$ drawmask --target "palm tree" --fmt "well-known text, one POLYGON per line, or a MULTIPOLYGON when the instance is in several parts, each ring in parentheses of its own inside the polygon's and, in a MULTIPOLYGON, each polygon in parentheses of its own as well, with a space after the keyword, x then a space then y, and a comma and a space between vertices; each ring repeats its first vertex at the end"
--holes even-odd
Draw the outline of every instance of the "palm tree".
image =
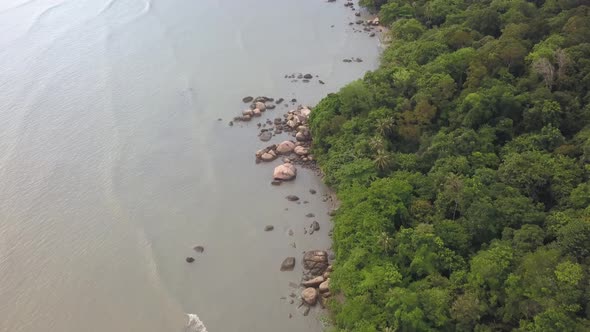
POLYGON ((378 150, 376 155, 374 159, 375 166, 382 172, 386 171, 391 167, 392 163, 391 155, 387 153, 384 149, 380 149, 382 150, 378 150))
POLYGON ((382 248, 385 252, 387 252, 392 248, 393 244, 393 240, 386 232, 382 232, 379 237, 379 242, 382 248))
POLYGON ((393 131, 394 127, 394 122, 392 118, 384 118, 378 120, 376 129, 379 134, 384 137, 388 137, 393 131))
POLYGON ((373 151, 385 150, 385 143, 382 137, 375 136, 377 137, 372 137, 369 141, 369 145, 373 151))

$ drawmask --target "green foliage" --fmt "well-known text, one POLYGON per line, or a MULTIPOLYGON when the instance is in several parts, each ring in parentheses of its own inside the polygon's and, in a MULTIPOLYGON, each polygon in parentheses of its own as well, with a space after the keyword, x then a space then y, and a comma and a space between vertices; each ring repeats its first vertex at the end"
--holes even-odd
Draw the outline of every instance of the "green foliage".
POLYGON ((314 136, 314 151, 328 184, 335 189, 342 204, 334 218, 334 248, 337 258, 332 279, 334 292, 343 295, 330 303, 335 331, 590 331, 590 181, 590 12, 587 1, 561 0, 497 0, 475 1, 451 0, 361 0, 361 4, 378 11, 381 21, 392 28, 392 41, 383 54, 380 68, 323 99, 312 111, 310 127, 314 136))

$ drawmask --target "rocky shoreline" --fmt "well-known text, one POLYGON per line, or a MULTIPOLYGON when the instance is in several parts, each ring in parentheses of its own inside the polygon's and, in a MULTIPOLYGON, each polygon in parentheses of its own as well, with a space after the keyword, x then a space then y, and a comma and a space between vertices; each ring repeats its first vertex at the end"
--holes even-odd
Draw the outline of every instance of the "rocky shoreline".
MULTIPOLYGON (((312 153, 313 138, 309 126, 309 119, 314 108, 301 103, 295 98, 289 99, 264 96, 245 96, 241 100, 246 105, 227 125, 231 127, 237 126, 252 128, 255 121, 256 137, 262 142, 267 142, 280 137, 277 143, 265 145, 253 153, 255 164, 268 164, 279 161, 269 176, 269 181, 272 186, 279 186, 286 182, 296 181, 298 168, 310 170, 317 176, 323 176, 312 153)), ((291 290, 289 295, 280 298, 297 307, 305 317, 315 307, 325 308, 326 301, 332 296, 330 285, 334 257, 329 248, 304 251, 300 258, 292 256, 286 257, 278 267, 280 272, 293 272, 299 261, 303 270, 299 283, 289 282, 291 290)), ((372 37, 385 30, 379 24, 378 17, 367 20, 359 19, 349 23, 354 32, 363 32, 372 37)), ((284 78, 296 82, 325 84, 319 75, 310 73, 285 73, 284 78)), ((313 219, 304 229, 303 233, 311 235, 321 230, 320 224, 314 218, 315 214, 309 213, 304 217, 313 219)), ((338 203, 333 192, 330 192, 321 199, 332 202, 332 208, 327 212, 331 217, 337 209, 338 203)), ((294 195, 287 195, 285 199, 296 204, 309 203, 294 195)), ((362 63, 362 59, 358 57, 351 57, 341 60, 346 63, 362 63)), ((343 4, 355 12, 356 18, 361 16, 350 0, 343 4)), ((276 228, 272 225, 265 225, 264 232, 271 232, 276 228)), ((193 257, 187 257, 187 262, 194 262, 193 257)), ((317 190, 310 189, 310 194, 315 195, 317 190)), ((294 235, 293 230, 288 230, 289 237, 294 235)), ((201 250, 196 250, 200 254, 204 249, 199 246, 201 250)), ((295 249, 295 241, 290 244, 295 249)), ((331 228, 328 234, 332 236, 331 228)))
MULTIPOLYGON (((316 176, 322 176, 311 151, 312 137, 309 127, 309 119, 313 108, 297 103, 297 99, 293 99, 288 103, 284 103, 284 99, 261 96, 257 97, 247 96, 242 98, 243 102, 249 104, 248 108, 244 110, 229 123, 230 127, 239 122, 249 123, 256 118, 260 118, 281 105, 289 110, 268 118, 256 124, 258 131, 257 135, 260 141, 266 142, 278 136, 287 136, 280 143, 268 145, 254 153, 255 163, 270 163, 280 159, 280 164, 274 168, 270 180, 272 185, 277 186, 288 181, 294 181, 297 176, 297 167, 313 170, 316 176)), ((303 308, 302 315, 308 315, 311 309, 319 303, 321 308, 325 308, 325 301, 331 296, 330 287, 330 274, 333 268, 329 259, 334 257, 325 250, 318 249, 304 252, 301 258, 303 273, 299 284, 292 283, 290 287, 296 289, 289 294, 289 304, 297 304, 298 309, 303 308)), ((295 257, 286 257, 281 264, 279 270, 283 272, 294 271, 298 259, 295 257)), ((314 220, 304 230, 304 234, 311 235, 315 232, 320 231, 320 224, 314 220)), ((289 195, 285 197, 288 201, 301 204, 299 197, 295 195, 289 195)), ((316 217, 312 212, 304 216, 309 219, 316 217)), ((264 231, 272 231, 274 227, 267 225, 264 231)), ((323 198, 324 201, 332 200, 332 195, 323 198)), ((310 189, 310 194, 315 195, 317 190, 310 189)), ((332 215, 333 210, 327 213, 332 215)), ((290 244, 295 247, 294 243, 290 244)))

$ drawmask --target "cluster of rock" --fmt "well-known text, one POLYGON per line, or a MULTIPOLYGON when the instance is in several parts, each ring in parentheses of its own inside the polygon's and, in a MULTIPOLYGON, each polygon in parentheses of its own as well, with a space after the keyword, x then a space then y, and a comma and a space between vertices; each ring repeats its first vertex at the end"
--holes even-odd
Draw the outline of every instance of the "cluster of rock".
POLYGON ((348 58, 343 59, 342 61, 346 63, 350 63, 355 62, 359 63, 364 61, 362 59, 357 57, 358 58, 351 57, 353 58, 348 59, 348 58))
MULTIPOLYGON (((260 96, 255 98, 251 96, 247 96, 241 100, 245 103, 250 103, 249 108, 244 110, 240 116, 234 117, 233 121, 251 121, 255 117, 259 117, 267 110, 275 109, 277 105, 281 104, 285 100, 282 98, 280 98, 275 101, 275 99, 270 97, 260 96)), ((234 122, 229 122, 231 126, 234 122)))
MULTIPOLYGON (((359 19, 354 22, 349 22, 349 25, 360 25, 364 28, 361 30, 352 29, 356 32, 363 32, 363 31, 368 33, 369 37, 374 37, 376 34, 377 27, 379 27, 379 29, 378 30, 382 32, 382 29, 378 26, 380 25, 380 21, 378 17, 374 17, 376 18, 370 19, 365 21, 361 19, 359 19)), ((360 13, 356 13, 355 15, 360 17, 360 13)))
MULTIPOLYGON (((309 83, 314 77, 315 76, 309 73, 305 74, 301 73, 295 74, 297 73, 293 73, 291 74, 285 74, 284 78, 287 79, 291 79, 291 82, 297 82, 300 80, 305 83, 309 83)), ((325 84, 321 79, 317 81, 321 84, 325 84)), ((316 78, 320 77, 318 76, 320 75, 315 75, 316 78)))
MULTIPOLYGON (((200 254, 204 253, 205 248, 203 247, 205 246, 198 245, 196 246, 194 246, 193 249, 194 251, 200 254)), ((189 256, 185 258, 185 260, 187 263, 191 263, 195 262, 195 258, 191 256, 189 256)))
POLYGON ((275 135, 284 133, 289 133, 296 140, 286 140, 278 144, 273 144, 259 150, 255 154, 256 162, 271 162, 282 156, 283 158, 283 164, 276 167, 273 173, 273 184, 277 185, 284 181, 292 180, 296 177, 297 173, 296 165, 316 169, 313 155, 310 154, 312 137, 308 124, 311 109, 300 106, 298 108, 289 111, 282 117, 275 118, 274 121, 268 121, 260 131, 259 138, 264 141, 270 140, 275 135), (270 125, 267 129, 266 125, 270 125))
POLYGON ((304 288, 304 289, 301 293, 302 304, 309 306, 314 306, 319 302, 322 307, 324 306, 324 300, 331 296, 330 289, 330 274, 332 271, 332 267, 328 262, 328 255, 326 251, 318 250, 305 252, 303 259, 303 265, 304 271, 303 280, 301 284, 304 288))

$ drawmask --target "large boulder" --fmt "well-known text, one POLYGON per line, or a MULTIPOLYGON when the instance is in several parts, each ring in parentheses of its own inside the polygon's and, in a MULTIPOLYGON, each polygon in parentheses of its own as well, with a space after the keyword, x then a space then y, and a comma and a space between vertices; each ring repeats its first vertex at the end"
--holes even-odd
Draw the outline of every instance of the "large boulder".
POLYGON ((282 262, 281 266, 280 271, 293 271, 295 264, 295 257, 288 257, 282 262))
POLYGON ((325 281, 323 277, 324 276, 319 276, 303 282, 302 285, 305 287, 317 287, 325 281))
POLYGON ((295 147, 295 143, 294 143, 291 141, 283 141, 277 146, 276 151, 281 154, 288 154, 294 151, 295 147))
POLYGON ((286 181, 291 180, 295 178, 297 174, 297 170, 293 164, 289 163, 285 163, 281 165, 280 165, 275 168, 273 173, 273 177, 275 180, 279 180, 286 181))
POLYGON ((303 289, 301 296, 304 302, 308 305, 312 306, 316 304, 317 302, 318 295, 318 291, 314 288, 309 287, 304 290, 303 289))
POLYGON ((312 275, 317 276, 321 275, 325 272, 328 267, 328 255, 326 251, 318 250, 313 250, 311 251, 307 251, 304 255, 303 259, 303 263, 304 269, 309 271, 312 275))

